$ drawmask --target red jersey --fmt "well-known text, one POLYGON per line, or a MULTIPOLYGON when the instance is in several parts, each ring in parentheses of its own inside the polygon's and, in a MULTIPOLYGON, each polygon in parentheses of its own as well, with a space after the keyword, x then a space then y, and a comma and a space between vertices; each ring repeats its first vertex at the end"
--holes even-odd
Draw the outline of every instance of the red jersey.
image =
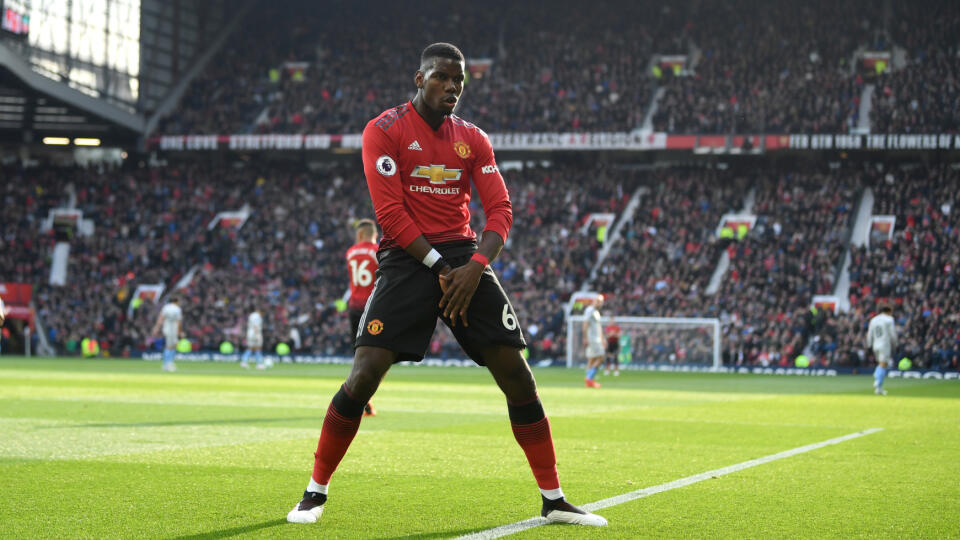
POLYGON ((605 328, 605 332, 607 337, 608 343, 612 344, 615 343, 619 344, 619 339, 621 332, 620 326, 614 323, 614 324, 609 325, 605 328))
POLYGON ((347 306, 352 309, 363 309, 373 289, 375 278, 375 273, 378 267, 376 255, 379 246, 372 242, 358 242, 346 251, 346 257, 350 282, 350 295, 347 306))
POLYGON ((439 129, 433 130, 414 109, 412 101, 388 110, 369 122, 363 132, 362 153, 365 174, 378 222, 384 230, 380 248, 406 247, 421 234, 431 243, 477 239, 470 226, 469 204, 471 179, 480 197, 486 218, 485 230, 495 231, 505 240, 512 224, 512 208, 503 179, 498 170, 491 145, 485 133, 475 126, 453 115, 446 117, 439 129))

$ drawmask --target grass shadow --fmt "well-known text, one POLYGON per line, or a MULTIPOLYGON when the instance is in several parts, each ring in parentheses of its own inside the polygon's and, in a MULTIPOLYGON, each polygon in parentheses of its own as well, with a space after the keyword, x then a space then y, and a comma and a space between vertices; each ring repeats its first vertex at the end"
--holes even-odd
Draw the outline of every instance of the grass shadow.
POLYGON ((285 518, 279 518, 273 520, 251 525, 201 533, 190 535, 186 535, 175 537, 178 540, 196 540, 205 539, 226 538, 286 524, 287 522, 285 518))
POLYGON ((424 539, 439 539, 454 538, 481 531, 487 528, 481 529, 463 529, 456 531, 444 531, 432 533, 422 533, 391 537, 387 537, 382 540, 401 540, 424 539))

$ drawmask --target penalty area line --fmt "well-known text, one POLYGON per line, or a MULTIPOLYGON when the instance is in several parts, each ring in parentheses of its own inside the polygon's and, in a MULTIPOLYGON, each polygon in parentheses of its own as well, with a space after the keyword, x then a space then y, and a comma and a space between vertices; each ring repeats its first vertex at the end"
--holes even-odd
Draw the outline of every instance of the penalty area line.
MULTIPOLYGON (((591 513, 596 511, 660 493, 694 484, 708 479, 715 478, 774 461, 787 458, 882 431, 884 428, 872 428, 839 437, 807 445, 698 474, 651 487, 645 488, 580 506, 582 509, 591 513)), ((455 540, 488 540, 498 538, 547 524, 547 520, 541 517, 537 517, 459 537, 455 540)))

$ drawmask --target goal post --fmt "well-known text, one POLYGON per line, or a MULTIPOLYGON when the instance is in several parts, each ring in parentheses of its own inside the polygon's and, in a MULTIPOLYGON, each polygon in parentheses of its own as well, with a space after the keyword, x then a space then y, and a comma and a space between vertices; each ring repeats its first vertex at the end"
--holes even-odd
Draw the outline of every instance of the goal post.
MULTIPOLYGON (((708 366, 718 370, 722 365, 721 352, 721 331, 719 318, 683 318, 661 317, 603 316, 601 320, 605 330, 615 324, 624 338, 619 341, 618 353, 622 365, 656 365, 661 364, 699 366, 708 366)), ((567 316, 567 333, 566 360, 567 368, 586 363, 583 327, 586 317, 580 314, 567 316)))

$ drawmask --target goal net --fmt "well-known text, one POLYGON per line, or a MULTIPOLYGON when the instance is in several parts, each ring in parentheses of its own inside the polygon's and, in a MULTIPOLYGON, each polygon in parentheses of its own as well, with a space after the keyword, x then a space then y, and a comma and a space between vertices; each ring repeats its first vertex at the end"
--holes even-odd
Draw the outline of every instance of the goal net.
MULTIPOLYGON (((616 354, 621 365, 657 365, 721 367, 721 336, 719 320, 714 318, 670 318, 614 316, 601 318, 604 329, 604 347, 607 357, 616 354), (615 354, 612 343, 615 336, 616 340, 615 354)), ((585 364, 587 359, 583 328, 586 317, 582 314, 567 316, 567 366, 572 367, 585 364)))

